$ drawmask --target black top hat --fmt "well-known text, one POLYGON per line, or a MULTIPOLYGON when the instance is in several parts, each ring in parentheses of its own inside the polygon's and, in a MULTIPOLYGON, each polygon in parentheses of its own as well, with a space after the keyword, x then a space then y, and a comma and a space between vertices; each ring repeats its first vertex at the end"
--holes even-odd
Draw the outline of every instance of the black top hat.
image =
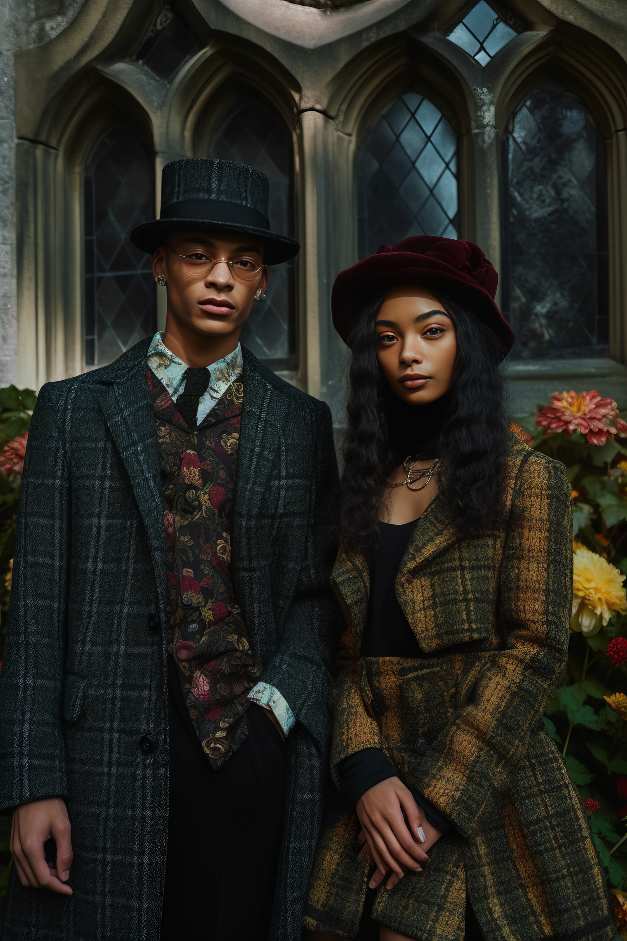
POLYGON ((160 218, 140 225, 132 230, 129 238, 138 248, 151 253, 173 233, 182 230, 197 231, 216 230, 249 234, 263 244, 265 264, 275 264, 289 260, 297 254, 300 245, 295 241, 271 231, 268 218, 268 180, 264 173, 251 166, 218 159, 182 159, 165 164, 162 173, 161 206, 160 218))

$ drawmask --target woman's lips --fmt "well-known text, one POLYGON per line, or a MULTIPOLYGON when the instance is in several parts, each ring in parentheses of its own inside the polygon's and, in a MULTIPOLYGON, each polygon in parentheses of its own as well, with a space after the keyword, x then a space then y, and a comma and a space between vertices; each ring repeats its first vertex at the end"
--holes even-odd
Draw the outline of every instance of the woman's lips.
POLYGON ((416 389, 421 388, 429 381, 429 377, 406 377, 399 380, 404 387, 412 390, 416 389))

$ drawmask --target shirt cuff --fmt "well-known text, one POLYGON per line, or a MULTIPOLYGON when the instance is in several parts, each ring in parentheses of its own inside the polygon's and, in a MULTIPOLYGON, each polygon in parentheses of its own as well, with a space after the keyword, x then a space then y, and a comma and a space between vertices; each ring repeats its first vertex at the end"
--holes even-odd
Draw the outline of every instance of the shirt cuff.
POLYGON ((288 703, 278 689, 271 685, 263 682, 259 682, 249 691, 248 698, 263 708, 269 709, 274 715, 282 729, 286 737, 295 724, 296 720, 294 715, 288 703))

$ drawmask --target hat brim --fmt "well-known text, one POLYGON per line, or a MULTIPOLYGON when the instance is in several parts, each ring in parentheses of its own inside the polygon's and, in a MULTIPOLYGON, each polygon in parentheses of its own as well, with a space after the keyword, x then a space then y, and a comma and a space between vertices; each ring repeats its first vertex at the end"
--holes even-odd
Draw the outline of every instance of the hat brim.
POLYGON ((505 357, 513 347, 514 336, 510 326, 490 294, 453 267, 429 257, 410 252, 382 252, 370 256, 340 273, 333 286, 331 306, 334 326, 346 344, 350 346, 350 335, 359 313, 368 302, 394 288, 404 285, 414 285, 443 290, 459 300, 472 300, 472 311, 482 318, 497 336, 502 350, 501 358, 505 357))
POLYGON ((130 240, 138 249, 151 254, 173 235, 181 231, 197 232, 222 231, 228 233, 242 233, 253 237, 262 243, 264 263, 270 265, 279 264, 290 260, 295 257, 299 250, 299 243, 292 239, 272 233, 267 230, 241 224, 235 225, 217 221, 180 218, 182 219, 163 219, 141 224, 130 232, 130 240))

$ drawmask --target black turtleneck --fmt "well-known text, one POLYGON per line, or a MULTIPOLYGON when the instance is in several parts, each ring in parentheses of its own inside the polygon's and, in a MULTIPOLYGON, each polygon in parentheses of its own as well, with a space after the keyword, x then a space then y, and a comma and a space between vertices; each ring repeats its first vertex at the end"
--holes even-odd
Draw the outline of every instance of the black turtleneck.
POLYGON ((388 423, 390 446, 397 465, 409 456, 427 460, 439 457, 441 432, 450 414, 451 402, 450 394, 446 394, 435 401, 424 405, 411 405, 400 399, 391 392, 386 390, 385 401, 388 423))

